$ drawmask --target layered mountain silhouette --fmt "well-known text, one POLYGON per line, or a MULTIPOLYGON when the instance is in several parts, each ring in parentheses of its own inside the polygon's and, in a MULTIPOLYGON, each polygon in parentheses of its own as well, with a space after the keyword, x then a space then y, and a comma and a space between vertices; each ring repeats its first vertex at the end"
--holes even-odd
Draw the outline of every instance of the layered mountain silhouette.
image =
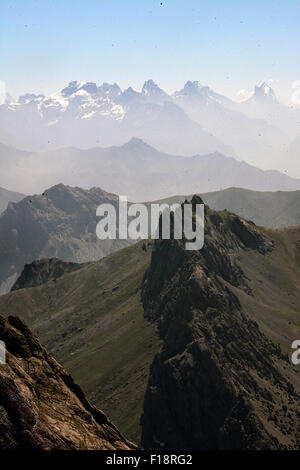
MULTIPOLYGON (((1 315, 9 316, 12 311, 26 321, 55 357, 67 367, 93 403, 97 404, 104 399, 104 411, 110 415, 123 432, 130 437, 139 435, 139 419, 142 414, 142 444, 146 449, 299 449, 299 400, 300 384, 296 366, 292 366, 288 356, 299 325, 297 313, 300 302, 299 278, 300 270, 300 228, 263 229, 227 211, 217 212, 205 207, 205 245, 201 251, 187 252, 182 240, 162 240, 142 242, 118 251, 101 260, 64 274, 54 281, 50 274, 45 283, 34 287, 19 289, 0 297, 1 315), (161 346, 156 331, 156 327, 162 342, 161 346)), ((202 202, 198 197, 193 197, 193 204, 202 202)), ((32 287, 36 278, 36 273, 32 271, 32 287)))
POLYGON ((39 341, 19 318, 11 316, 5 319, 0 315, 0 336, 6 347, 6 364, 0 364, 0 450, 124 450, 137 449, 135 445, 125 439, 118 430, 108 419, 104 413, 89 403, 81 389, 63 367, 58 364, 41 345, 39 341))
MULTIPOLYGON (((188 81, 182 90, 175 93, 174 98, 176 103, 184 109, 188 116, 200 125, 205 130, 211 132, 221 140, 231 146, 239 158, 264 169, 273 168, 277 163, 273 156, 280 154, 280 150, 285 148, 291 137, 285 130, 283 123, 278 123, 277 127, 269 117, 265 108, 266 114, 251 113, 252 107, 247 103, 238 104, 215 92, 207 86, 203 86, 198 82, 188 81)), ((262 85, 256 88, 251 101, 256 97, 255 104, 260 110, 260 102, 265 102, 265 97, 268 91, 274 97, 271 105, 272 111, 276 102, 278 107, 282 106, 281 115, 286 110, 285 106, 279 105, 271 88, 262 85)), ((292 119, 296 128, 297 112, 292 119)))
POLYGON ((3 163, 2 181, 0 176, 0 184, 16 185, 26 193, 41 192, 46 188, 61 182, 68 185, 89 188, 94 186, 103 188, 108 192, 127 195, 129 200, 137 201, 158 199, 178 194, 187 194, 221 190, 232 186, 261 191, 288 191, 300 189, 300 179, 293 179, 289 175, 272 170, 264 171, 243 161, 227 157, 218 152, 193 156, 189 158, 162 153, 139 139, 134 138, 125 144, 118 147, 100 148, 94 148, 83 150, 72 148, 66 148, 58 150, 33 154, 17 151, 14 158, 14 150, 5 146, 0 146, 0 159, 3 163))
POLYGON ((205 153, 213 151, 230 152, 230 147, 220 141, 211 133, 206 132, 186 115, 184 111, 171 100, 163 100, 158 102, 156 93, 153 101, 150 93, 146 93, 146 83, 141 94, 130 88, 122 92, 118 85, 103 84, 99 87, 92 83, 71 82, 68 86, 54 96, 27 94, 19 98, 17 103, 7 103, 0 106, 0 118, 1 126, 0 141, 9 145, 15 145, 21 149, 33 151, 64 147, 69 145, 80 147, 119 145, 134 136, 145 139, 162 150, 174 153, 193 154, 197 152, 205 153))
MULTIPOLYGON (((73 81, 57 93, 47 96, 40 94, 25 94, 16 101, 8 99, 0 107, 0 141, 7 145, 33 152, 71 146, 82 148, 101 147, 120 145, 134 137, 141 138, 164 153, 188 156, 199 154, 218 152, 237 157, 263 169, 274 168, 282 170, 281 162, 282 154, 299 133, 299 110, 280 104, 277 100, 274 92, 266 82, 256 86, 250 98, 240 103, 231 100, 196 81, 188 81, 181 90, 169 95, 151 80, 147 80, 139 93, 131 88, 123 90, 116 84, 84 82, 73 81)), ((292 168, 287 168, 291 176, 300 177, 300 173, 292 168)))
MULTIPOLYGON (((64 261, 82 263, 96 260, 131 243, 131 240, 99 240, 96 235, 96 227, 99 219, 96 215, 96 208, 103 203, 113 203, 118 216, 118 196, 106 192, 99 188, 94 188, 87 190, 76 187, 71 187, 60 184, 49 189, 40 195, 29 196, 14 204, 10 204, 6 211, 0 217, 0 254, 1 258, 0 273, 0 292, 7 292, 12 286, 23 269, 24 265, 36 260, 45 258, 59 258, 64 261)), ((286 192, 259 192, 233 188, 214 193, 205 193, 201 195, 206 203, 215 209, 221 210, 225 209, 230 210, 260 225, 279 227, 285 225, 298 225, 300 220, 299 209, 300 191, 286 192)), ((160 203, 183 202, 184 196, 163 199, 160 203)), ((288 178, 283 175, 283 180, 288 182, 288 178)))

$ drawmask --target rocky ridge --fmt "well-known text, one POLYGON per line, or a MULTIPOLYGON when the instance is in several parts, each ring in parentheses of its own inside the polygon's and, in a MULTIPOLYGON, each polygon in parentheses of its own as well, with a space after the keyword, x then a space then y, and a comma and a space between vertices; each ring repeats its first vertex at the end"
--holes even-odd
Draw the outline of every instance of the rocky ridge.
MULTIPOLYGON (((145 276, 142 295, 146 318, 157 323, 163 343, 162 351, 157 354, 151 366, 150 377, 144 403, 144 412, 141 419, 143 431, 142 443, 146 448, 199 449, 284 449, 299 448, 300 438, 298 396, 294 388, 292 367, 277 345, 271 342, 260 330, 257 323, 246 315, 233 291, 233 287, 244 289, 251 294, 246 278, 238 262, 239 252, 255 250, 266 256, 273 248, 273 241, 259 232, 254 225, 226 211, 217 213, 205 207, 205 244, 201 251, 185 251, 182 240, 158 240, 153 251, 151 264, 145 276)), ((201 198, 193 197, 193 203, 201 202, 201 198)))
POLYGON ((49 281, 53 281, 56 282, 56 280, 65 274, 75 271, 82 268, 86 263, 78 263, 66 262, 56 258, 51 258, 49 259, 43 259, 34 261, 29 264, 25 264, 24 268, 21 274, 13 286, 12 285, 11 291, 17 290, 25 288, 34 287, 41 285, 49 281))

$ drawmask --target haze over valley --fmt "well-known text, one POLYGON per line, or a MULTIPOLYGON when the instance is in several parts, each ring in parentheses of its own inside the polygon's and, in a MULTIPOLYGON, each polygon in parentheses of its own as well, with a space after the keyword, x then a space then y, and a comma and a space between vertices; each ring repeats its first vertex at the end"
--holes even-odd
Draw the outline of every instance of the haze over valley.
POLYGON ((69 155, 76 159, 76 149, 87 149, 101 147, 122 146, 133 138, 138 138, 161 152, 176 155, 189 156, 218 153, 244 161, 263 170, 277 169, 294 178, 300 177, 298 161, 300 126, 300 110, 280 104, 272 88, 266 82, 256 86, 249 99, 239 102, 231 100, 196 81, 188 81, 182 89, 170 95, 165 92, 151 80, 147 80, 139 93, 130 87, 124 91, 116 84, 84 82, 74 81, 60 91, 52 95, 28 94, 21 96, 15 101, 7 95, 6 102, 0 106, 0 143, 31 153, 42 152, 69 147, 69 155))
MULTIPOLYGON (((72 457, 87 467, 88 450, 107 451, 95 453, 98 468, 115 464, 136 468, 192 463, 198 469, 203 463, 201 451, 279 450, 284 451, 300 450, 300 127, 299 32, 300 4, 298 0, 205 1, 193 0, 116 0, 112 2, 68 0, 11 0, 0 5, 0 451, 81 451, 75 454, 29 453, 30 465, 38 457, 72 457)), ((208 457, 231 461, 251 454, 213 452, 208 457)), ((287 452, 280 453, 281 463, 287 465, 287 452)), ((18 452, 24 466, 27 455, 18 452)))

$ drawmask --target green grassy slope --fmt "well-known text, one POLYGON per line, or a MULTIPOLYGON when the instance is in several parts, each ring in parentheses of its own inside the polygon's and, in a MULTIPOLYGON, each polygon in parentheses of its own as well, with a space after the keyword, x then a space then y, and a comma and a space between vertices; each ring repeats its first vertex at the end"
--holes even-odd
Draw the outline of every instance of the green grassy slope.
POLYGON ((160 344, 154 327, 144 320, 139 288, 151 255, 151 246, 144 252, 140 243, 131 247, 120 250, 99 261, 64 276, 55 282, 51 281, 41 286, 17 291, 0 297, 0 311, 3 316, 11 314, 19 316, 24 319, 58 361, 64 365, 82 387, 90 400, 105 411, 125 435, 136 442, 140 439, 139 419, 142 411, 144 393, 147 383, 149 366, 160 344))
MULTIPOLYGON (((150 260, 151 246, 143 251, 143 242, 118 251, 77 271, 38 287, 16 291, 0 297, 0 314, 5 316, 10 314, 22 317, 40 338, 51 353, 67 368, 84 390, 91 401, 104 410, 126 436, 139 443, 140 435, 139 419, 142 411, 144 395, 148 379, 149 366, 161 345, 154 327, 144 320, 139 288, 150 260)), ((234 255, 246 276, 249 289, 228 286, 239 298, 246 313, 256 320, 268 337, 281 345, 284 351, 290 355, 292 341, 300 337, 300 226, 281 229, 258 229, 274 242, 274 250, 265 254, 252 250, 239 250, 234 255)))
POLYGON ((275 242, 275 250, 263 255, 257 252, 245 252, 241 254, 239 261, 247 277, 247 283, 252 291, 251 296, 240 289, 234 289, 242 304, 245 312, 254 317, 265 333, 274 341, 280 344, 285 352, 290 355, 292 341, 300 338, 300 226, 281 229, 259 229, 275 242))

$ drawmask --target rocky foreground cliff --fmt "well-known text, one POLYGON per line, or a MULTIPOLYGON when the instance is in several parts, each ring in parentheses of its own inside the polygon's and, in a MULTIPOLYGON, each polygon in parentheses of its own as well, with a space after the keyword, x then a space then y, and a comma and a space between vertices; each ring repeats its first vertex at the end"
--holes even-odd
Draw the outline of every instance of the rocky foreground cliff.
POLYGON ((7 350, 7 364, 0 364, 0 450, 67 450, 71 449, 76 450, 92 449, 103 450, 127 450, 137 448, 134 444, 126 440, 109 420, 104 413, 90 404, 81 390, 74 382, 71 376, 50 356, 37 339, 19 318, 15 317, 4 318, 0 316, 0 339, 5 342, 7 350))
MULTIPOLYGON (((256 229, 255 225, 225 211, 217 213, 205 207, 205 247, 199 251, 186 251, 182 240, 158 240, 153 252, 150 266, 145 276, 142 295, 146 318, 158 325, 163 344, 161 352, 157 354, 151 366, 149 381, 144 403, 144 411, 141 420, 143 430, 141 443, 148 449, 299 449, 300 443, 299 379, 287 356, 282 353, 280 347, 268 339, 253 319, 245 313, 234 290, 238 288, 251 297, 251 288, 238 260, 242 252, 257 252, 266 257, 274 248, 274 241, 256 229)), ((194 204, 202 201, 194 197, 194 204)))

